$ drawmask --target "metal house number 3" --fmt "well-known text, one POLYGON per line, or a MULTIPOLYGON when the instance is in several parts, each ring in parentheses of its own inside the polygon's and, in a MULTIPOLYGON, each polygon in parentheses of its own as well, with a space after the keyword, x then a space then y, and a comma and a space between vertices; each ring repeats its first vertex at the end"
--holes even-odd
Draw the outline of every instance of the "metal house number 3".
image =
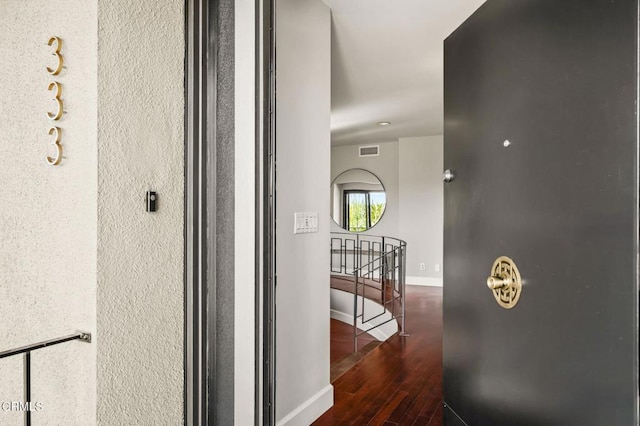
MULTIPOLYGON (((64 114, 62 97, 62 84, 56 81, 51 81, 48 86, 48 90, 54 94, 52 99, 55 103, 55 109, 46 113, 48 118, 52 121, 59 121, 64 114)), ((51 143, 55 148, 55 157, 46 156, 47 163, 51 165, 59 165, 62 159, 62 155, 63 151, 61 143, 61 129, 56 126, 51 126, 48 131, 48 135, 53 136, 51 143)), ((47 44, 55 49, 52 55, 56 57, 56 64, 54 68, 46 66, 46 71, 53 76, 59 75, 63 68, 63 57, 60 52, 62 48, 62 40, 56 36, 50 38, 47 44)))

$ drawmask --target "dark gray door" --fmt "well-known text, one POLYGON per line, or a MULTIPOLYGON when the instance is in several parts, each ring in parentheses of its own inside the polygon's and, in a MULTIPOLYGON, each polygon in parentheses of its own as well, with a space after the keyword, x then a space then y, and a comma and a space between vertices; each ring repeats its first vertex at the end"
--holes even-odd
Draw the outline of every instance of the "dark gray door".
POLYGON ((455 180, 445 184, 444 371, 445 425, 636 425, 638 417, 638 226, 637 0, 490 0, 445 41, 445 168, 453 170, 455 180), (510 310, 499 306, 486 282, 495 259, 503 255, 512 258, 521 273, 523 285, 518 304, 510 310))

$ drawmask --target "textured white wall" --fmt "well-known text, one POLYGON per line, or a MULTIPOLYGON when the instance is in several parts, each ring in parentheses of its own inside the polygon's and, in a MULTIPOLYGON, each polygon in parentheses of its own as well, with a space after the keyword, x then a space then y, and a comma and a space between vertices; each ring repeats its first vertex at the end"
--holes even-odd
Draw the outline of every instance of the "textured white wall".
MULTIPOLYGON (((2 0, 0 4, 0 58, 0 114, 2 121, 0 136, 0 153, 4 163, 0 168, 0 274, 0 351, 72 333, 78 329, 95 333, 96 242, 96 4, 80 0, 2 0), (66 113, 57 124, 63 131, 64 158, 60 166, 47 166, 44 158, 51 147, 46 133, 50 124, 44 112, 54 108, 47 87, 52 80, 62 83, 66 113), (54 35, 62 38, 66 69, 58 76, 52 78, 44 69, 56 63, 46 42, 54 35)), ((43 403, 43 411, 33 413, 33 424, 54 425, 90 425, 95 423, 96 384, 95 377, 96 343, 88 344, 75 341, 34 352, 32 356, 32 400, 43 403)), ((0 360, 0 402, 22 400, 22 357, 0 360)), ((0 411, 0 424, 4 426, 23 425, 23 414, 0 411)))
POLYGON ((443 183, 442 179, 443 163, 443 135, 436 136, 401 138, 399 142, 399 190, 400 212, 399 235, 407 241, 407 276, 412 278, 407 280, 409 284, 442 284, 443 243, 443 183), (419 263, 425 263, 426 271, 420 271, 419 263), (440 264, 440 272, 435 271, 435 264, 440 264))
POLYGON ((330 323, 329 262, 329 223, 330 127, 330 11, 320 0, 277 0, 277 106, 276 140, 277 148, 277 262, 276 383, 276 416, 280 424, 307 425, 333 404, 333 393, 329 381, 329 327, 330 323), (319 216, 319 233, 293 235, 295 212, 317 212, 319 216))
POLYGON ((99 341, 97 359, 98 402, 97 407, 98 423, 108 425, 181 424, 183 417, 183 230, 184 24, 184 2, 180 0, 150 1, 98 0, 98 252, 97 325, 99 341), (159 193, 158 212, 151 214, 144 211, 144 194, 149 188, 159 193))

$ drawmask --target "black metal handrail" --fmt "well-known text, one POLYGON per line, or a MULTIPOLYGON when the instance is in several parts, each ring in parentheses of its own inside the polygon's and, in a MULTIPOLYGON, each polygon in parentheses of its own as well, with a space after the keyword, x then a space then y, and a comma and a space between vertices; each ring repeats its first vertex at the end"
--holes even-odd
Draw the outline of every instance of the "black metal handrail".
POLYGON ((405 307, 406 281, 406 242, 398 238, 365 234, 341 233, 332 232, 330 246, 330 274, 351 275, 354 283, 353 322, 353 336, 354 352, 357 352, 357 340, 359 336, 373 329, 381 326, 393 320, 398 320, 400 328, 399 336, 408 336, 405 327, 406 312, 405 307), (381 305, 384 311, 369 318, 365 317, 365 291, 367 287, 374 287, 381 291, 381 305), (391 315, 389 319, 369 327, 358 333, 357 322, 361 318, 362 326, 387 313, 391 315), (358 299, 361 295, 361 310, 358 309, 358 299), (396 303, 400 303, 400 312, 396 312, 396 303), (371 286, 372 282, 379 286, 371 286))
POLYGON ((74 340, 79 340, 91 343, 91 334, 89 333, 80 332, 78 333, 58 338, 48 340, 28 345, 13 349, 0 352, 0 359, 20 354, 29 352, 43 348, 66 342, 74 340))
POLYGON ((25 408, 24 413, 26 426, 31 426, 31 352, 40 349, 63 343, 74 340, 78 340, 89 343, 91 342, 91 333, 79 332, 74 334, 39 342, 32 344, 0 352, 0 359, 22 354, 24 354, 24 375, 25 385, 24 383, 25 408))

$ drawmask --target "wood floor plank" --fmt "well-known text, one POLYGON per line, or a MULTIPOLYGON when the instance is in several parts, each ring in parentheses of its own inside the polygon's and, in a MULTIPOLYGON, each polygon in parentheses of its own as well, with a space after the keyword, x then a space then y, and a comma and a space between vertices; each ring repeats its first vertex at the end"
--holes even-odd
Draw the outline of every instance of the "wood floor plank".
POLYGON ((389 426, 404 425, 426 425, 433 426, 442 424, 442 288, 407 286, 406 326, 409 337, 395 335, 374 349, 350 369, 333 382, 335 391, 334 406, 316 421, 313 425, 385 425, 389 426))
POLYGON ((441 426, 443 423, 443 405, 441 402, 438 406, 438 407, 434 413, 433 414, 428 424, 428 426, 441 426))
POLYGON ((407 393, 399 391, 395 393, 393 397, 381 407, 372 419, 368 423, 369 426, 382 426, 394 410, 407 398, 407 393))
MULTIPOLYGON (((337 362, 353 353, 353 326, 332 318, 330 321, 330 334, 331 338, 330 347, 330 362, 332 365, 337 362)), ((377 340, 372 336, 366 333, 358 337, 358 351, 362 350, 369 343, 377 340)))

